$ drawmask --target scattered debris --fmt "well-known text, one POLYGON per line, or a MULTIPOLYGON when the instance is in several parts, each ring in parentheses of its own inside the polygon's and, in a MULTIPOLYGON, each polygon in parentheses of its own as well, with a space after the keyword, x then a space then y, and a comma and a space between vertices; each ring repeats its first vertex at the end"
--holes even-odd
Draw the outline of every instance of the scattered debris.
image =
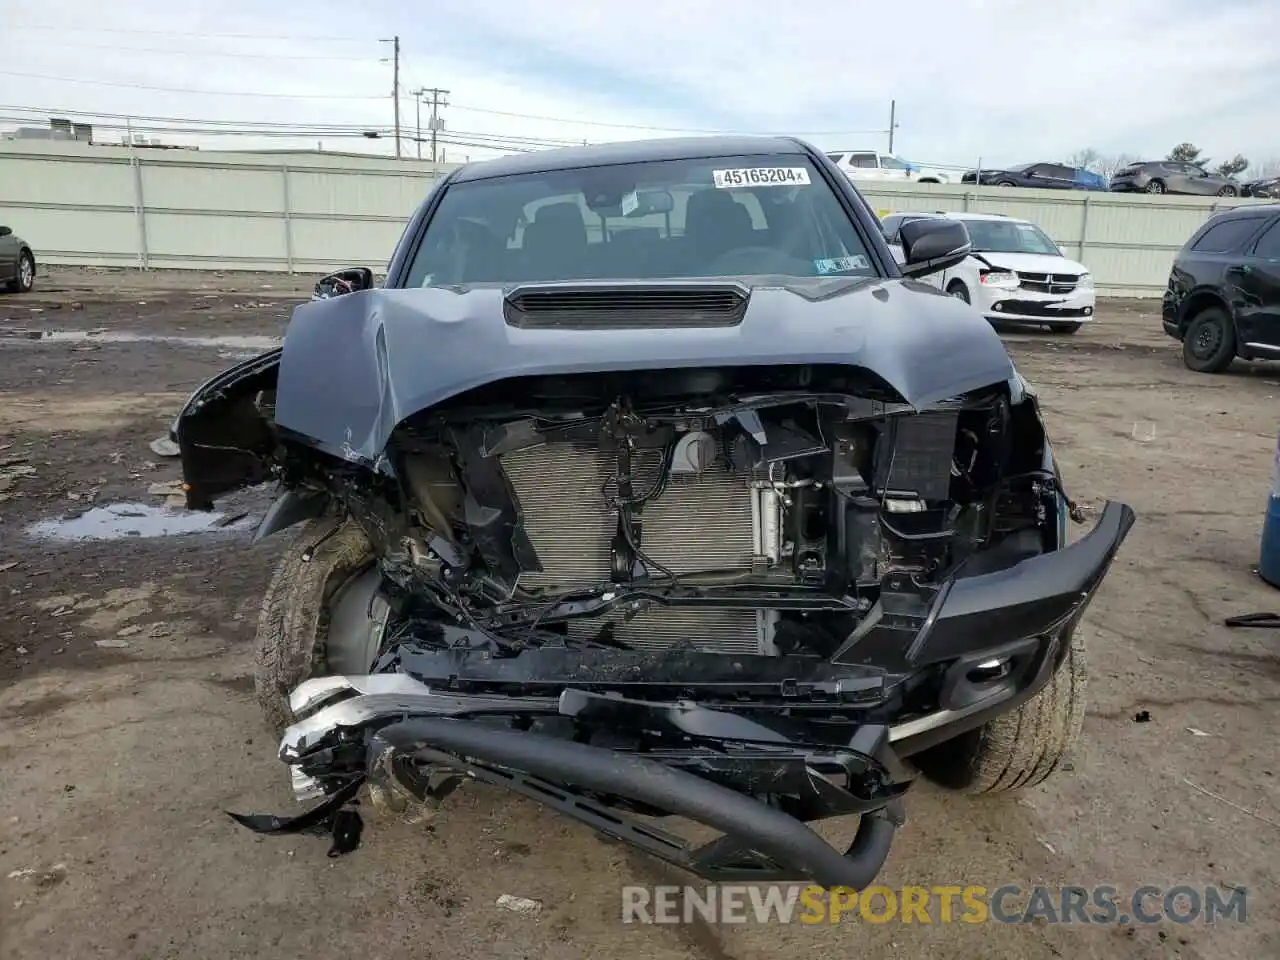
POLYGON ((1280 822, 1268 818, 1256 812, 1214 793, 1184 777, 1183 782, 1197 791, 1238 811, 1276 828, 1280 828, 1280 822))
POLYGON ((163 496, 169 497, 183 495, 183 485, 181 480, 171 480, 152 483, 148 488, 148 493, 152 495, 163 496))
POLYGON ((1037 837, 1038 842, 1052 854, 1056 854, 1056 849, 1045 839, 1041 837, 1037 837))
POLYGON ((35 476, 37 472, 35 467, 22 463, 14 463, 10 465, 0 464, 0 492, 8 490, 21 478, 35 476))
POLYGON ((540 913, 542 909, 541 901, 506 894, 502 894, 496 901, 496 906, 523 915, 534 916, 540 913))
POLYGON ((41 870, 30 868, 12 871, 8 875, 8 879, 15 880, 29 880, 39 889, 46 889, 55 886, 67 878, 68 871, 65 863, 56 863, 46 870, 41 870))
POLYGON ((1147 709, 1136 712, 1133 718, 1134 722, 1139 723, 1147 723, 1152 721, 1152 715, 1147 709))
POLYGON ((141 632, 143 628, 139 625, 133 624, 121 628, 116 635, 119 637, 126 637, 134 635, 141 632))
POLYGON ((0 573, 5 572, 18 566, 21 561, 9 561, 4 563, 0 563, 0 573))
POLYGON ((1187 727, 1187 732, 1197 737, 1210 737, 1214 735, 1193 727, 1187 727))
POLYGON ((102 648, 116 649, 130 647, 128 640, 109 638, 95 641, 95 646, 102 648))
POLYGON ((161 436, 151 441, 149 445, 151 450, 159 456, 166 457, 176 457, 180 455, 180 451, 178 446, 173 440, 166 436, 161 436))
POLYGON ((1280 628, 1280 615, 1270 612, 1255 613, 1228 617, 1223 620, 1225 626, 1234 627, 1280 628))
POLYGON ((26 655, 30 652, 26 647, 22 646, 15 647, 15 652, 19 655, 26 655))

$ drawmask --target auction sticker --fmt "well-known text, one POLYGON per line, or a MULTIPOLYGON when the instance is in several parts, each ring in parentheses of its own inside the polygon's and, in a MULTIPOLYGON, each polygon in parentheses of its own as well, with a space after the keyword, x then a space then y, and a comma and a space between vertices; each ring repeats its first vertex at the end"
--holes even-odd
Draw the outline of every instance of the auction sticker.
POLYGON ((870 264, 866 257, 859 255, 855 255, 836 258, 820 259, 813 261, 819 275, 827 275, 843 271, 869 269, 870 264))
POLYGON ((716 188, 733 188, 755 186, 786 186, 811 184, 806 168, 784 167, 758 167, 718 170, 713 170, 713 181, 716 188))

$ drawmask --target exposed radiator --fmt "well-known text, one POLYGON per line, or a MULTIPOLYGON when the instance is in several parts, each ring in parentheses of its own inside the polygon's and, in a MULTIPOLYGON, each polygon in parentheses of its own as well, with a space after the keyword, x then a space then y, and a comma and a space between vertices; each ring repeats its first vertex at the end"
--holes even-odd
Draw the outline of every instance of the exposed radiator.
MULTIPOLYGON (((548 587, 563 590, 608 582, 611 570, 610 549, 616 522, 604 494, 612 492, 614 468, 611 458, 592 448, 555 443, 502 456, 501 464, 520 501, 525 529, 542 562, 544 572, 523 574, 519 584, 527 589, 548 587)), ((640 546, 648 556, 678 575, 712 569, 749 570, 757 550, 753 521, 753 495, 749 477, 730 473, 722 462, 715 462, 704 474, 671 476, 663 493, 645 504, 638 518, 642 529, 640 546)), ((633 487, 638 495, 656 484, 661 455, 653 452, 635 464, 633 487)))
MULTIPOLYGON (((520 575, 521 588, 560 591, 608 583, 611 575, 611 544, 617 522, 606 498, 615 489, 613 457, 593 447, 553 443, 503 455, 500 462, 519 500, 525 529, 545 569, 520 575)), ((663 493, 645 503, 638 517, 641 527, 641 548, 650 558, 678 575, 710 570, 749 570, 761 550, 757 503, 760 495, 747 476, 732 473, 721 458, 700 474, 672 474, 663 493)), ((758 611, 652 606, 626 621, 621 613, 569 622, 570 635, 581 638, 596 634, 610 619, 615 625, 614 636, 631 647, 659 649, 686 638, 705 648, 726 652, 757 653, 771 650, 772 615, 758 611)), ((654 487, 661 471, 661 453, 645 450, 633 460, 633 488, 637 496, 654 487)))

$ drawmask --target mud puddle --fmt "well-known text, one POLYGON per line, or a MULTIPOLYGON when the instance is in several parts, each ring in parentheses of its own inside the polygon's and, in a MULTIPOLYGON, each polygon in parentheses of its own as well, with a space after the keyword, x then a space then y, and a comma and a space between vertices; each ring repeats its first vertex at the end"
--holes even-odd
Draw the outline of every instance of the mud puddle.
POLYGON ((119 331, 40 330, 36 329, 0 333, 0 340, 16 340, 78 344, 91 343, 127 344, 146 343, 158 343, 254 352, 264 352, 281 346, 282 338, 264 335, 214 335, 196 336, 160 335, 119 331))
POLYGON ((28 538, 48 541, 65 542, 117 540, 131 538, 152 538, 203 533, 237 532, 249 528, 253 522, 247 513, 230 514, 178 511, 143 503, 115 503, 93 508, 74 517, 45 519, 30 525, 26 531, 28 538))

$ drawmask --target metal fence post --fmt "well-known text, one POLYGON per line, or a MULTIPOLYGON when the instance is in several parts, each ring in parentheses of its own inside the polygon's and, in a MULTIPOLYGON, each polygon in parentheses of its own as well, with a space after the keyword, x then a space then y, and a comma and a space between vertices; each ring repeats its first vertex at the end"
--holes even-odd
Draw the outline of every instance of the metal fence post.
POLYGON ((137 226, 137 239, 139 270, 145 270, 149 268, 149 259, 143 186, 142 161, 137 155, 131 141, 130 146, 130 159, 133 175, 135 217, 137 226))
POLYGON ((972 194, 969 192, 965 192, 963 196, 963 203, 962 212, 969 212, 970 208, 970 202, 972 194))
POLYGON ((1082 263, 1084 262, 1085 250, 1087 236, 1091 198, 1087 192, 1084 197, 1082 219, 1080 234, 1078 244, 1078 260, 1082 263))
POLYGON ((291 276, 295 271, 291 211, 290 184, 289 168, 287 164, 281 166, 285 247, 286 251, 287 271, 291 276))

